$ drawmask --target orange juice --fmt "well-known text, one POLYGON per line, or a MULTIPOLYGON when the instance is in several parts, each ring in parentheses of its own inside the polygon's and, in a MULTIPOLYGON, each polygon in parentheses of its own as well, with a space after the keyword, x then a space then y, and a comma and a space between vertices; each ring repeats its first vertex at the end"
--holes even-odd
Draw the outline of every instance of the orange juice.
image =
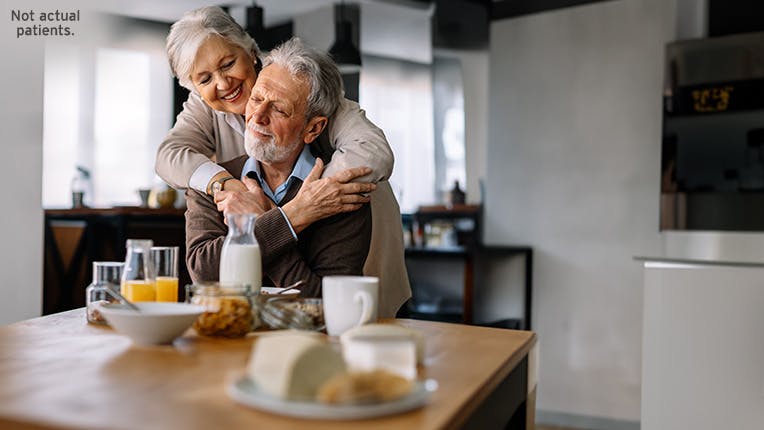
POLYGON ((151 282, 147 282, 143 280, 131 280, 129 281, 125 281, 122 287, 123 295, 129 300, 133 302, 150 301, 155 301, 156 297, 155 284, 151 282))
POLYGON ((178 298, 178 277, 172 277, 158 276, 156 279, 156 301, 161 302, 177 302, 178 298))

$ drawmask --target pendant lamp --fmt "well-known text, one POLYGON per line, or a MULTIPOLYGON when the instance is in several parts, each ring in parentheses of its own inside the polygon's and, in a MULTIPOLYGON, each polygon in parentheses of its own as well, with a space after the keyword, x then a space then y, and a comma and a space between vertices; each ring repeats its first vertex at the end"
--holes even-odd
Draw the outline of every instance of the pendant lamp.
POLYGON ((353 42, 352 35, 352 24, 345 16, 345 6, 343 1, 339 8, 339 15, 335 27, 335 43, 330 47, 329 53, 337 64, 342 73, 356 73, 360 71, 361 65, 361 57, 360 52, 353 42))
POLYGON ((263 8, 259 6, 254 2, 253 2, 252 6, 246 8, 246 30, 248 34, 258 42, 262 40, 265 36, 263 20, 263 8))

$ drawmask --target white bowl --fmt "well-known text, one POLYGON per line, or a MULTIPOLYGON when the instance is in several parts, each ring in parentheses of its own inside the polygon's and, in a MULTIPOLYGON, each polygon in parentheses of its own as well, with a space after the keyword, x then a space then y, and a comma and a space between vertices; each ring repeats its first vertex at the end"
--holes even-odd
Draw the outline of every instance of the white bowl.
POLYGON ((295 289, 282 293, 286 288, 274 287, 261 287, 260 292, 261 294, 270 295, 278 295, 287 296, 300 293, 300 289, 295 289))
POLYGON ((204 311, 204 306, 183 303, 159 302, 136 303, 141 312, 133 310, 122 304, 109 304, 100 306, 100 311, 110 325, 118 332, 128 336, 137 344, 151 345, 171 343, 174 339, 182 335, 204 311))

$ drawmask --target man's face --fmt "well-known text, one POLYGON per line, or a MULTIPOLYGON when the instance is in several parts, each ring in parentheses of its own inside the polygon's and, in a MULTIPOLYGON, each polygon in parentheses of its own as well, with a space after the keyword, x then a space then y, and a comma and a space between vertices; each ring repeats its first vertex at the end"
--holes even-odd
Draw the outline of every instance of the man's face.
POLYGON ((196 55, 191 74, 191 80, 195 88, 207 104, 213 109, 220 111, 244 115, 246 104, 257 75, 255 71, 254 58, 239 46, 235 45, 220 37, 214 36, 208 38, 199 48, 196 55))
POLYGON ((306 142, 304 138, 307 124, 306 115, 307 99, 309 91, 309 85, 301 80, 295 78, 282 66, 273 64, 266 67, 260 72, 246 107, 246 117, 245 147, 247 154, 262 162, 269 163, 282 163, 298 155, 306 142))

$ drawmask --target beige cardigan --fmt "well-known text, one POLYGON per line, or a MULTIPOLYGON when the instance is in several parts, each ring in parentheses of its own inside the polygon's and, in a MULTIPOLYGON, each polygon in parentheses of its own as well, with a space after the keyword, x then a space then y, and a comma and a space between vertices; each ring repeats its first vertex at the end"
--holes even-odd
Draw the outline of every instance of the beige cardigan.
MULTIPOLYGON (((411 296, 411 292, 403 254, 404 250, 400 209, 387 180, 392 172, 393 154, 382 131, 367 119, 357 103, 344 99, 318 143, 325 152, 329 144, 333 149, 332 159, 324 171, 324 176, 329 176, 351 167, 368 166, 374 171, 363 180, 379 181, 377 190, 372 193, 371 205, 372 217, 372 233, 370 250, 364 268, 364 274, 380 278, 379 317, 393 317, 402 304, 411 296)), ((209 160, 224 162, 244 154, 244 120, 242 116, 213 110, 196 94, 191 93, 177 118, 176 123, 158 149, 155 168, 158 175, 173 187, 183 189, 188 187, 189 178, 200 165, 209 160)))

